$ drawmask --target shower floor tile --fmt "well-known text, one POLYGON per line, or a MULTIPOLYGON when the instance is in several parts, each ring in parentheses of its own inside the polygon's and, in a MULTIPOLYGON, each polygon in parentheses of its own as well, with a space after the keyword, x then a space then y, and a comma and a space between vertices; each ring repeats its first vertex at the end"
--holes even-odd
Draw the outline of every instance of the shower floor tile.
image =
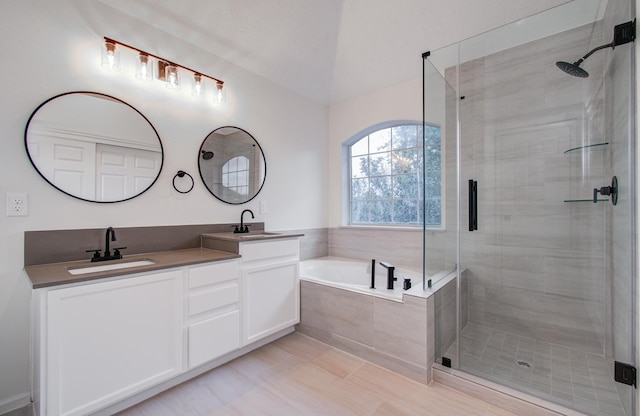
POLYGON ((507 332, 493 329, 468 322, 461 334, 460 356, 462 365, 458 366, 455 360, 455 343, 445 355, 452 359, 452 365, 467 372, 534 395, 548 399, 563 405, 595 415, 610 416, 626 416, 612 376, 613 363, 603 356, 531 338, 514 335, 507 332))

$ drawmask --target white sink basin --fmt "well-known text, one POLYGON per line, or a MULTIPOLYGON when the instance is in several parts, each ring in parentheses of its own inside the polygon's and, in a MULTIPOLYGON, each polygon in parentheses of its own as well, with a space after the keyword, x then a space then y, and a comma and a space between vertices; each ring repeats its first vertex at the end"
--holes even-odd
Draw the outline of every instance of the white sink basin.
POLYGON ((116 263, 104 264, 99 264, 90 266, 76 267, 72 267, 67 269, 69 273, 73 275, 78 275, 106 271, 122 269, 155 264, 155 262, 146 258, 141 260, 133 261, 116 263))
POLYGON ((259 238, 272 237, 281 235, 280 233, 262 232, 257 232, 255 233, 250 233, 238 235, 236 235, 236 237, 241 238, 259 238))

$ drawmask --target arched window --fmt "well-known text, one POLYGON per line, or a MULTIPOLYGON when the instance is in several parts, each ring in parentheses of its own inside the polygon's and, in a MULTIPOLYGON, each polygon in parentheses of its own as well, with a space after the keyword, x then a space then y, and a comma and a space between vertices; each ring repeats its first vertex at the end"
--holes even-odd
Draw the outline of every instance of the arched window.
POLYGON ((400 225, 404 226, 421 225, 424 217, 429 228, 442 228, 442 200, 441 196, 442 182, 441 174, 442 166, 442 153, 439 127, 427 125, 423 141, 423 123, 404 123, 370 130, 364 134, 353 138, 345 146, 347 153, 349 201, 349 225, 400 225), (424 189, 426 201, 423 201, 423 149, 426 160, 424 166, 426 171, 424 189))

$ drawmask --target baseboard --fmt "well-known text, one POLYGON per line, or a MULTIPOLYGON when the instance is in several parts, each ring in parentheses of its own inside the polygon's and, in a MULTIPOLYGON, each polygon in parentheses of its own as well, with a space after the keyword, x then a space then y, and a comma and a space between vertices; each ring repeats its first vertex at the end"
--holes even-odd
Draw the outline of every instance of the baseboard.
POLYGON ((19 409, 30 404, 31 402, 31 397, 29 391, 21 394, 15 395, 5 399, 0 400, 0 415, 19 409))
POLYGON ((461 371, 445 367, 437 363, 432 366, 433 381, 482 400, 495 406, 519 415, 544 416, 586 416, 584 414, 547 401, 472 375, 461 371))

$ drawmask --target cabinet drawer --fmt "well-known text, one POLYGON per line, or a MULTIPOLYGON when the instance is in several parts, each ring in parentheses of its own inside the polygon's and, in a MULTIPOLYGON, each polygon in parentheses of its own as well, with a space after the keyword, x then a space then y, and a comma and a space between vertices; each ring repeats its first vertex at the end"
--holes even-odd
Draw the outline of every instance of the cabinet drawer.
POLYGON ((233 285, 214 289, 188 295, 188 310, 189 316, 191 316, 235 303, 239 302, 239 286, 236 284, 233 285))
POLYGON ((194 266, 189 268, 188 286, 190 289, 222 282, 239 278, 240 270, 238 259, 237 260, 229 261, 201 266, 194 266))
POLYGON ((276 240, 272 240, 264 242, 250 242, 240 244, 240 253, 244 262, 267 259, 292 258, 299 258, 299 240, 297 239, 276 240))
POLYGON ((214 359, 240 347, 240 330, 239 311, 233 311, 226 314, 189 325, 188 330, 188 364, 190 369, 196 366, 214 359))

